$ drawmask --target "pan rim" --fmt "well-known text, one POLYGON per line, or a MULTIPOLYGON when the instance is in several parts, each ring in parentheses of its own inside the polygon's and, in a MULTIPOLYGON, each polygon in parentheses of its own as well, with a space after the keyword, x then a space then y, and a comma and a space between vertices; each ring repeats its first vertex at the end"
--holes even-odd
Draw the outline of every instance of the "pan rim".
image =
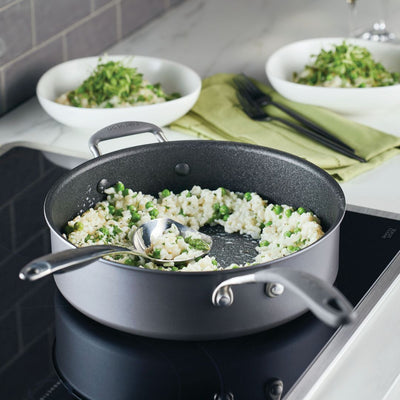
POLYGON ((111 152, 89 160, 62 175, 53 185, 47 194, 45 198, 43 209, 46 222, 52 233, 62 240, 64 244, 71 248, 76 247, 63 236, 55 226, 50 216, 52 198, 61 184, 68 178, 71 179, 89 169, 94 168, 105 161, 120 157, 131 151, 139 151, 141 149, 158 146, 172 147, 173 148, 189 144, 198 146, 201 143, 212 143, 217 146, 240 148, 265 152, 269 155, 294 163, 311 172, 318 176, 330 184, 338 199, 339 211, 338 215, 336 219, 322 237, 308 246, 291 254, 267 262, 239 268, 235 269, 225 269, 209 271, 163 271, 156 269, 149 269, 131 266, 103 259, 99 259, 93 262, 100 262, 106 265, 125 269, 131 271, 139 271, 147 273, 155 273, 179 276, 202 276, 224 274, 239 274, 251 273, 258 269, 267 268, 284 259, 287 260, 309 251, 334 233, 340 226, 345 214, 346 208, 346 204, 344 192, 335 179, 324 170, 306 160, 292 154, 277 149, 245 143, 226 141, 202 140, 178 140, 164 143, 155 143, 136 146, 111 152))

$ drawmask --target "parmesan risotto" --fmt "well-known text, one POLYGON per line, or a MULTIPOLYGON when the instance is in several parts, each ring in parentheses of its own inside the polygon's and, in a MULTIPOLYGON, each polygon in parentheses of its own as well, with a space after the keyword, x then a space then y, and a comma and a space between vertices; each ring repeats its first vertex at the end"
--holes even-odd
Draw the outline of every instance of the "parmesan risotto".
POLYGON ((270 203, 254 192, 238 193, 221 187, 215 190, 205 189, 197 186, 176 194, 166 188, 156 197, 126 188, 119 181, 116 185, 106 190, 107 198, 67 223, 65 230, 65 237, 78 247, 102 244, 111 244, 134 249, 131 240, 133 234, 140 225, 158 217, 167 217, 197 230, 206 224, 221 225, 227 233, 240 233, 258 240, 257 255, 252 261, 237 265, 221 265, 216 258, 208 255, 198 258, 187 264, 179 264, 179 256, 186 251, 196 251, 195 242, 179 236, 172 226, 157 243, 152 243, 152 252, 160 258, 171 259, 171 264, 159 265, 137 256, 123 255, 115 255, 107 257, 117 262, 142 268, 181 271, 208 271, 226 268, 238 268, 270 261, 288 255, 309 245, 323 236, 323 231, 317 216, 301 207, 294 209, 287 205, 279 205, 270 203))

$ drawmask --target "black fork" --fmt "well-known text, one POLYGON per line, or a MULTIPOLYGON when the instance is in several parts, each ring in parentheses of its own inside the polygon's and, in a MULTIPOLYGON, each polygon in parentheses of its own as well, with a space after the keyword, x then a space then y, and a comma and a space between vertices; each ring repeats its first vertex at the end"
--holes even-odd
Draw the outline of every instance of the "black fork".
POLYGON ((271 96, 260 90, 246 75, 242 73, 233 78, 234 83, 238 90, 245 92, 260 106, 272 105, 284 112, 301 123, 305 126, 326 138, 332 141, 354 153, 354 149, 349 146, 313 122, 285 106, 279 103, 274 102, 271 96))
POLYGON ((287 120, 267 114, 249 95, 249 93, 238 90, 236 93, 238 100, 243 110, 251 119, 261 121, 277 121, 290 127, 300 133, 312 139, 329 148, 346 156, 357 160, 361 162, 366 162, 366 160, 356 155, 351 151, 344 147, 304 127, 287 120))

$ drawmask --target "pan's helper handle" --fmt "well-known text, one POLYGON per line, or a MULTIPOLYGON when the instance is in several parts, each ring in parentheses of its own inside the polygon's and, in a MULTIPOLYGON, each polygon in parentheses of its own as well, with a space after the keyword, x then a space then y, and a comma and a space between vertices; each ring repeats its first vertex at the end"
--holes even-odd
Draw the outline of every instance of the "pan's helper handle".
POLYGON ((242 275, 224 281, 217 286, 213 293, 212 298, 213 304, 219 306, 229 306, 233 301, 233 294, 231 286, 246 283, 254 283, 258 282, 267 283, 271 283, 275 282, 287 288, 300 297, 307 305, 310 310, 321 320, 329 326, 336 327, 351 322, 355 319, 356 315, 352 305, 348 301, 337 289, 324 281, 310 274, 301 271, 278 268, 270 268, 251 274, 242 275))
POLYGON ((150 132, 156 137, 159 142, 168 142, 162 130, 157 126, 146 122, 130 121, 122 122, 110 125, 98 131, 90 137, 89 142, 89 148, 92 153, 94 157, 99 157, 101 154, 100 150, 98 146, 101 141, 104 141, 118 138, 133 135, 150 132))
POLYGON ((23 280, 34 281, 49 275, 55 272, 67 269, 82 267, 105 255, 126 251, 124 247, 100 245, 102 246, 91 246, 71 249, 56 253, 48 254, 32 261, 22 268, 19 274, 19 278, 23 280))

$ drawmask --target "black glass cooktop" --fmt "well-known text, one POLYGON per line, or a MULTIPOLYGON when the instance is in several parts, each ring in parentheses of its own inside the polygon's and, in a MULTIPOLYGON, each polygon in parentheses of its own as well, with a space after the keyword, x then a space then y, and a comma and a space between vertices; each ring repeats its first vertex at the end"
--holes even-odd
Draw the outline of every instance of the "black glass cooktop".
MULTIPOLYGON (((51 185, 64 171, 46 161, 39 152, 18 147, 0 158, 0 174, 11 180, 11 185, 3 185, 0 212, 3 228, 0 232, 0 361, 0 399, 20 400, 91 399, 95 400, 146 399, 238 400, 279 399, 284 397, 334 334, 335 330, 326 326, 309 313, 280 327, 258 334, 234 339, 202 342, 181 342, 150 339, 119 332, 90 320, 71 307, 57 290, 51 277, 32 283, 18 281, 18 270, 32 259, 50 251, 47 229, 42 214, 43 197, 51 185), (36 175, 31 171, 36 167, 36 175)), ((356 212, 347 212, 341 226, 340 267, 335 285, 353 304, 357 304, 381 274, 399 250, 400 221, 356 212)))

